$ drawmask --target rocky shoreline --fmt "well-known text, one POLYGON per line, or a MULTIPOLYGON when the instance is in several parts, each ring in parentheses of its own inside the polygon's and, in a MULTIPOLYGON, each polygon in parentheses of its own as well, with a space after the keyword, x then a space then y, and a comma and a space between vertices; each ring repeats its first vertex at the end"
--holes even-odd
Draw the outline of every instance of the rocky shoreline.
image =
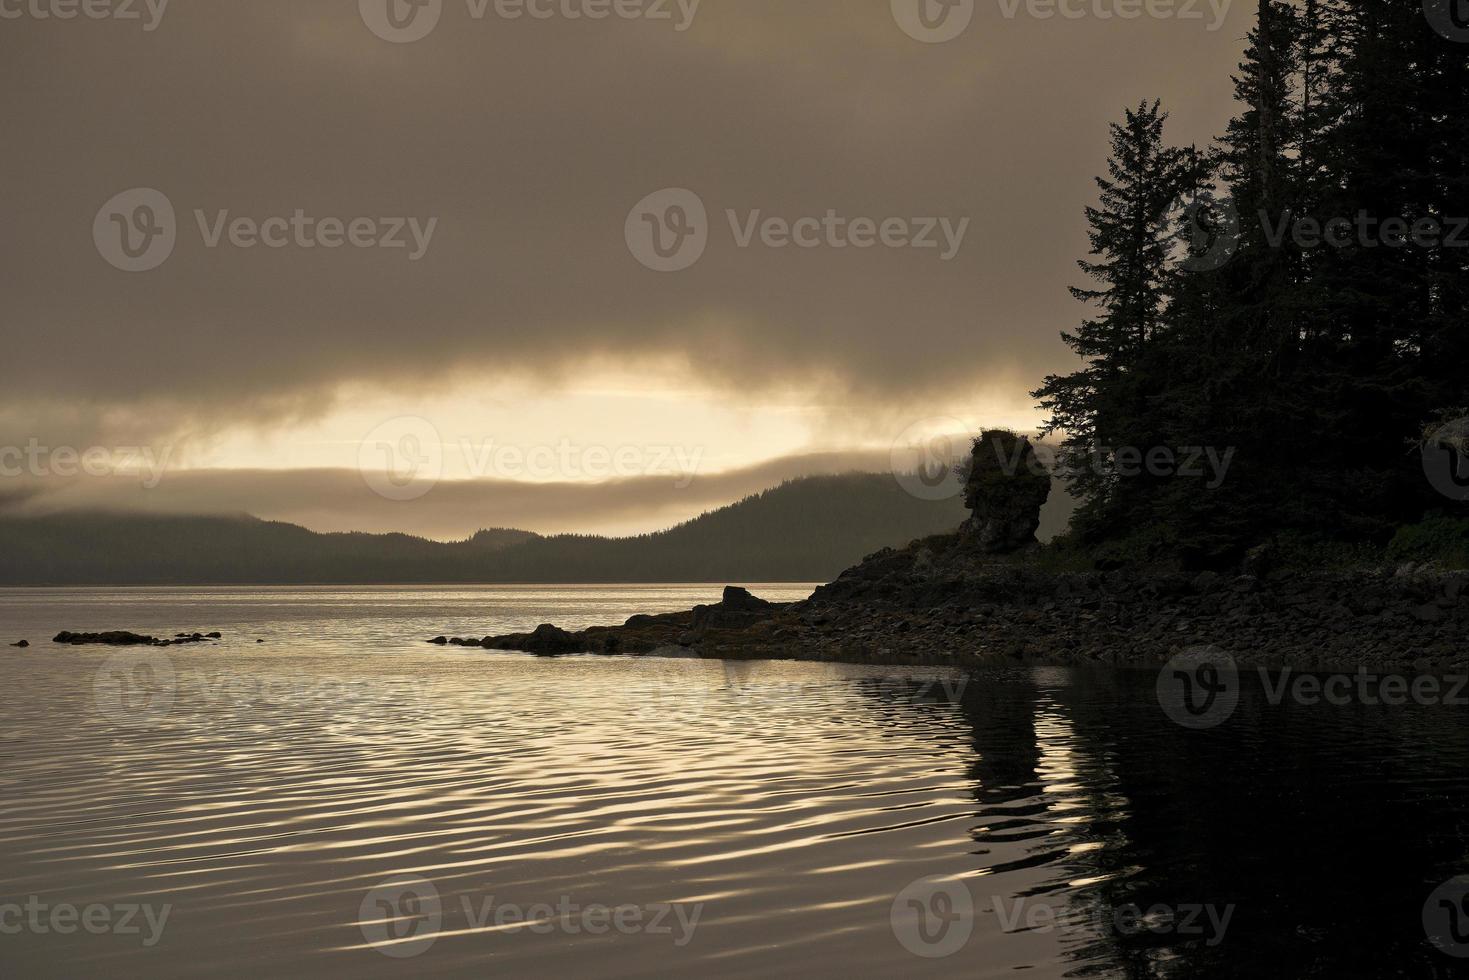
POLYGON ((1197 647, 1222 651, 1243 666, 1446 671, 1469 664, 1469 573, 1408 566, 1337 571, 1284 567, 1270 544, 1252 550, 1234 570, 1185 573, 1179 561, 1102 570, 1074 570, 1083 559, 1041 546, 1034 536, 1053 483, 1027 439, 1005 430, 986 430, 975 442, 969 463, 960 469, 970 518, 954 533, 875 553, 802 602, 777 606, 731 586, 719 604, 661 616, 635 616, 624 624, 571 633, 547 624, 531 634, 431 641, 547 655, 571 653, 672 655, 732 659, 791 659, 893 664, 973 664, 1015 662, 1050 665, 1156 665, 1197 647))
POLYGON ((1192 647, 1209 646, 1225 651, 1241 665, 1326 669, 1355 668, 1442 671, 1469 665, 1469 573, 1406 566, 1333 572, 1270 570, 1254 559, 1236 574, 1147 570, 1053 571, 1030 555, 1003 561, 968 547, 963 534, 878 552, 798 604, 769 604, 738 588, 727 589, 722 603, 679 613, 634 617, 621 626, 596 627, 573 633, 547 624, 530 634, 430 641, 538 654, 664 655, 732 659, 782 659, 894 664, 1154 665, 1192 647))

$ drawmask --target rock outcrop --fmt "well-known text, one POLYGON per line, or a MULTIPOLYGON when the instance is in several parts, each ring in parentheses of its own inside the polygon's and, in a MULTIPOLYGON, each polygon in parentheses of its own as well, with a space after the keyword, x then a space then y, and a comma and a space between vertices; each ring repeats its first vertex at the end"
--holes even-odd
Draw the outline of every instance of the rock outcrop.
POLYGON ((975 442, 965 473, 965 503, 973 515, 962 525, 961 534, 985 554, 1007 554, 1038 545, 1035 535, 1040 523, 1040 514, 1052 490, 1051 475, 1038 458, 1028 439, 1005 430, 985 430, 975 442))
POLYGON ((198 643, 223 639, 221 632, 201 633, 179 633, 170 639, 162 639, 149 635, 138 634, 127 631, 112 631, 96 633, 76 633, 68 631, 62 631, 53 638, 54 643, 76 646, 85 645, 129 646, 166 646, 198 643))

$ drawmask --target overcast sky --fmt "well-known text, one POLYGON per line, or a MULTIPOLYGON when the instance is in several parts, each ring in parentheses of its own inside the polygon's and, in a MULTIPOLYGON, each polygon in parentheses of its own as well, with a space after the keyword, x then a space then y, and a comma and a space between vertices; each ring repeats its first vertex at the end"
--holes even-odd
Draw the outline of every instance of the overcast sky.
POLYGON ((781 475, 880 464, 903 431, 930 418, 1027 427, 1039 420, 1025 392, 1073 361, 1057 336, 1081 315, 1069 296, 1111 119, 1143 98, 1163 97, 1174 142, 1205 142, 1222 127, 1252 5, 1179 1, 1202 17, 1100 18, 1128 2, 1069 0, 1082 16, 1039 18, 1012 0, 977 0, 968 28, 944 43, 891 0, 535 0, 548 18, 500 16, 496 0, 447 0, 389 21, 378 0, 186 0, 129 4, 141 19, 56 19, 54 0, 0 0, 0 100, 4 371, 0 391, 0 500, 249 512, 326 529, 409 529, 447 538, 486 525, 619 531, 661 527, 781 475), (145 444, 170 470, 151 488, 129 475, 79 479, 34 450, 103 448, 119 458, 145 444), (386 484, 357 470, 402 455, 386 484), (438 485, 401 492, 407 476, 438 485))

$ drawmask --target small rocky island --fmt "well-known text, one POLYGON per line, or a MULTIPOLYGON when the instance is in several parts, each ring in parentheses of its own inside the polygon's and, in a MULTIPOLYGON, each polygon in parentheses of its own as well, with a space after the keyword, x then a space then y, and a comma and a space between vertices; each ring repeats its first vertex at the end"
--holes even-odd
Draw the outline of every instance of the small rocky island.
POLYGON ((62 631, 53 638, 53 643, 75 646, 92 645, 119 646, 166 646, 202 643, 221 640, 223 635, 217 631, 206 633, 177 633, 173 638, 162 638, 125 631, 109 631, 97 633, 62 631))
POLYGON ((675 655, 733 659, 791 659, 894 663, 1152 664, 1192 646, 1216 645, 1243 664, 1444 669, 1469 663, 1469 573, 1411 566, 1325 571, 1277 567, 1271 547, 1256 548, 1235 570, 1187 572, 1176 564, 1078 569, 1047 555, 1034 536, 1052 483, 1027 440, 1008 432, 984 432, 966 469, 965 495, 972 515, 956 532, 875 553, 803 602, 775 605, 734 586, 726 589, 721 603, 672 614, 634 616, 621 626, 596 627, 574 633, 547 624, 528 634, 468 639, 437 638, 431 642, 539 654, 675 655))

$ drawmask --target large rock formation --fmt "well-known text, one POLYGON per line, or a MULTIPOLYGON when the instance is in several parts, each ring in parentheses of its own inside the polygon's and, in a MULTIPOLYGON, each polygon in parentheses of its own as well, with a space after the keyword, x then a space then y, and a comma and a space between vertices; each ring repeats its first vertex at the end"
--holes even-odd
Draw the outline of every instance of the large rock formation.
POLYGON ((1040 524, 1040 512, 1052 492, 1051 476, 1039 459, 1028 439, 1006 430, 985 430, 975 442, 970 460, 965 470, 965 504, 973 513, 960 529, 964 537, 977 545, 980 551, 992 554, 1010 553, 1038 543, 1035 534, 1040 524))

